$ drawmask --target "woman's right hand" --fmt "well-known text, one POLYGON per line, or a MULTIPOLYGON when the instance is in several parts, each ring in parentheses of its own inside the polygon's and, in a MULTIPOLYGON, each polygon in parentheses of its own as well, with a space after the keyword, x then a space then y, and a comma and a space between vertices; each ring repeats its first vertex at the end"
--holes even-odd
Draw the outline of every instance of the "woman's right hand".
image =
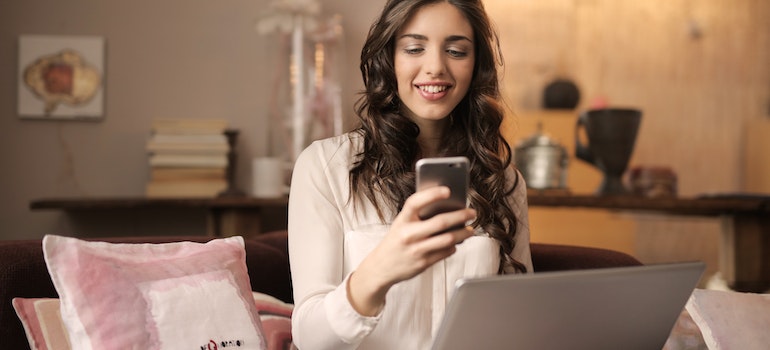
POLYGON ((436 235, 436 233, 464 223, 475 218, 475 210, 467 208, 437 215, 429 219, 421 220, 418 215, 421 209, 431 203, 449 197, 449 188, 440 186, 418 191, 407 199, 402 210, 395 218, 388 233, 378 245, 361 263, 348 280, 348 297, 353 307, 362 315, 371 316, 378 314, 383 306, 387 292, 394 284, 412 278, 437 262, 453 254, 456 250, 455 246, 474 234, 472 228, 466 227, 436 235))

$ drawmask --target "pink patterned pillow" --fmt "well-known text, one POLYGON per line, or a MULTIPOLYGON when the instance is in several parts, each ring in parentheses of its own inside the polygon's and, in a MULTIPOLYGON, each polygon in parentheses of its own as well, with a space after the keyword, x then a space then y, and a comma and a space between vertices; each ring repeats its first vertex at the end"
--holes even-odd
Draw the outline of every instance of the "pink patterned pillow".
POLYGON ((47 235, 42 241, 47 266, 61 303, 61 317, 73 349, 194 349, 207 348, 213 345, 242 349, 266 349, 261 324, 251 292, 245 261, 244 242, 242 236, 213 240, 207 243, 181 242, 161 244, 121 244, 85 241, 61 236, 47 235))
MULTIPOLYGON (((71 350, 70 344, 60 314, 60 300, 55 298, 17 298, 13 298, 13 305, 19 318, 23 325, 32 350, 71 350)), ((267 342, 268 350, 287 350, 293 348, 291 333, 291 318, 294 305, 282 301, 269 295, 257 292, 252 292, 256 305, 256 309, 260 316, 265 337, 267 342)))

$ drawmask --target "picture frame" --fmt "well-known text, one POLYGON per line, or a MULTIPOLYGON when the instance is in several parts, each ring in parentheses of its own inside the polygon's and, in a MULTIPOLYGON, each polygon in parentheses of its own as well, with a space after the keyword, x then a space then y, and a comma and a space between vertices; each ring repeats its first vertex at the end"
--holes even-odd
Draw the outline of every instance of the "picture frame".
POLYGON ((18 116, 23 119, 60 120, 101 120, 104 116, 104 107, 105 65, 104 58, 105 38, 97 36, 20 35, 19 40, 18 102, 18 116))

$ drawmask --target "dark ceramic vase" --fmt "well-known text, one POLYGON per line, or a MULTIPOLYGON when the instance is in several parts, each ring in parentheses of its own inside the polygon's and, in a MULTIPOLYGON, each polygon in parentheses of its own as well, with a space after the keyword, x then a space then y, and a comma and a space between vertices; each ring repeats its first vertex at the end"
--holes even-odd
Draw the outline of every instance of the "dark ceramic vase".
POLYGON ((604 178, 597 192, 598 195, 619 195, 631 193, 623 184, 622 177, 626 170, 633 151, 642 115, 641 111, 634 109, 607 108, 587 111, 580 115, 575 128, 576 151, 576 157, 593 165, 603 172, 604 178), (583 144, 580 139, 580 130, 584 130, 587 140, 587 144, 583 144))

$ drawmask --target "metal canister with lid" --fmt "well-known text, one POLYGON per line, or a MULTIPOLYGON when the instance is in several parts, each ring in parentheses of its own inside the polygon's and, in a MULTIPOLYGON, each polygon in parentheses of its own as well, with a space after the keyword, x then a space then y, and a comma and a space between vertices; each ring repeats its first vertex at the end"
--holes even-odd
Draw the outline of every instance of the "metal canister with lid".
POLYGON ((517 167, 524 177, 528 188, 539 189, 566 189, 566 182, 567 168, 569 160, 567 149, 558 142, 542 132, 542 123, 538 123, 538 128, 536 133, 530 137, 519 142, 515 148, 515 162, 517 167))

